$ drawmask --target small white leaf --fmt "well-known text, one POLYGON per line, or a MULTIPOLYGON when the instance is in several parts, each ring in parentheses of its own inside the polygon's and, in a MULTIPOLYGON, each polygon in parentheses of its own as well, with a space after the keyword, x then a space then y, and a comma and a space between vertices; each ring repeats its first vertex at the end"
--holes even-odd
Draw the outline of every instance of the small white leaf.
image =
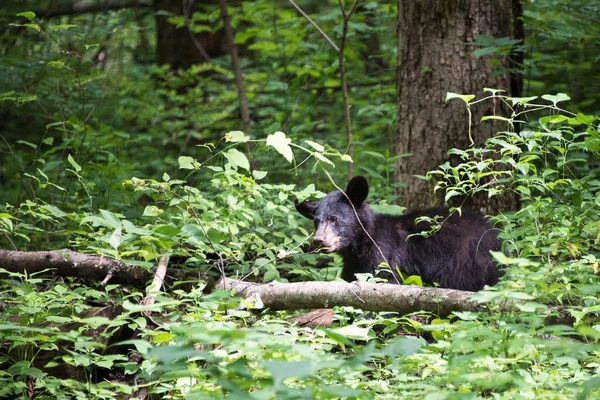
POLYGON ((245 135, 242 131, 229 131, 225 136, 226 143, 227 142, 240 143, 249 141, 250 139, 249 137, 245 135))
POLYGON ((282 155, 288 162, 292 163, 293 159, 293 155, 291 147, 288 145, 291 143, 291 139, 287 138, 284 132, 278 131, 274 133, 269 135, 268 134, 266 141, 266 145, 272 147, 282 155))

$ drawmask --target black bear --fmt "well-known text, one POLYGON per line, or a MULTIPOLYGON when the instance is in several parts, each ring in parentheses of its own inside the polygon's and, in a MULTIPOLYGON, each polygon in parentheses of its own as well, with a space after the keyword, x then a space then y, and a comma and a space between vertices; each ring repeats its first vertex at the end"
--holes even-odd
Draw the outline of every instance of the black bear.
POLYGON ((399 216, 375 213, 365 202, 369 189, 367 179, 358 175, 350 180, 345 192, 335 191, 318 201, 306 201, 296 205, 296 209, 304 216, 314 221, 316 231, 313 238, 314 243, 329 252, 337 252, 342 256, 344 264, 341 277, 347 281, 354 281, 356 273, 369 273, 385 278, 391 283, 402 282, 397 270, 401 270, 402 276, 419 275, 424 283, 437 284, 441 287, 473 291, 481 290, 485 285, 495 285, 502 274, 490 255, 490 250, 500 251, 502 245, 495 230, 484 217, 476 213, 463 210, 460 216, 457 212, 450 214, 449 209, 442 208, 411 211, 399 216), (433 218, 441 217, 443 222, 440 228, 428 237, 418 233, 431 230, 431 224, 425 220, 416 223, 415 219, 422 216, 433 218), (391 268, 377 269, 385 261, 391 268))

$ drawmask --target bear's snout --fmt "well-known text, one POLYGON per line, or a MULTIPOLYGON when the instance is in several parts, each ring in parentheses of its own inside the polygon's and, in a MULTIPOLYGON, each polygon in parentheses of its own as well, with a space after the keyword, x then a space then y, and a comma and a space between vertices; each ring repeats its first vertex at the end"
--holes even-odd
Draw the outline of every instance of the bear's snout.
POLYGON ((328 252, 333 252, 339 250, 341 237, 335 232, 331 223, 326 222, 319 224, 313 238, 313 244, 318 248, 324 249, 328 252))

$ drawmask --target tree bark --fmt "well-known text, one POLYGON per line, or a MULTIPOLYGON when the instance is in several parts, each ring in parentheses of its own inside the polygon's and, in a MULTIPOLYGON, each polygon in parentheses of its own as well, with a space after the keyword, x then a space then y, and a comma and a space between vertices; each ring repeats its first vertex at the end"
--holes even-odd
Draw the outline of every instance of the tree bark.
MULTIPOLYGON (((260 284, 236 280, 223 277, 217 281, 201 273, 179 269, 165 268, 169 258, 163 257, 158 268, 154 267, 148 270, 105 257, 78 253, 67 249, 51 251, 36 251, 32 252, 0 250, 0 268, 10 273, 53 273, 58 276, 79 278, 100 281, 104 284, 111 282, 144 289, 154 279, 154 287, 158 288, 158 282, 171 283, 175 281, 204 280, 207 284, 205 292, 218 288, 225 290, 234 290, 239 296, 259 299, 266 308, 282 310, 331 308, 335 306, 350 306, 367 311, 387 311, 405 314, 418 311, 427 311, 444 317, 455 311, 484 311, 487 307, 469 299, 473 292, 449 289, 389 284, 330 282, 272 283, 260 284)), ((570 314, 561 312, 560 307, 549 307, 544 313, 549 324, 573 324, 573 319, 570 314)), ((513 310, 511 303, 502 307, 506 311, 513 310)), ((4 278, 7 274, 0 270, 0 278, 4 278)))
POLYGON ((447 316, 453 311, 480 311, 484 309, 481 305, 469 299, 473 292, 450 289, 389 284, 374 284, 362 282, 347 283, 343 282, 315 282, 259 284, 235 280, 227 278, 222 278, 215 287, 227 290, 233 289, 238 295, 247 298, 258 297, 265 307, 278 310, 330 308, 334 306, 350 306, 368 311, 387 311, 405 314, 417 311, 427 311, 442 316, 447 316))
MULTIPOLYGON (((78 253, 67 249, 62 250, 25 252, 21 251, 0 250, 0 267, 9 272, 34 274, 47 271, 63 277, 73 277, 98 281, 104 284, 115 283, 144 289, 154 278, 156 274, 156 268, 146 269, 136 266, 128 265, 120 261, 105 257, 78 253)), ((180 281, 204 279, 200 273, 185 270, 168 268, 166 274, 165 281, 169 283, 180 281)), ((5 274, 0 273, 0 277, 5 274)))
POLYGON ((193 0, 154 0, 156 16, 157 51, 157 64, 168 64, 173 70, 186 69, 193 65, 206 62, 213 58, 226 54, 226 42, 222 32, 207 32, 197 33, 193 32, 190 18, 196 9, 204 7, 211 9, 217 6, 217 0, 203 1, 196 8, 193 0), (170 15, 176 15, 184 18, 186 25, 178 28, 168 21, 170 15))
MULTIPOLYGON (((397 154, 409 153, 413 156, 396 160, 396 181, 406 184, 397 190, 402 204, 410 208, 417 208, 439 204, 440 198, 432 193, 433 185, 414 176, 423 175, 449 160, 446 152, 451 148, 467 148, 471 145, 468 133, 469 121, 465 104, 459 101, 445 102, 446 93, 477 94, 487 87, 510 91, 511 85, 509 73, 493 75, 494 69, 511 67, 507 65, 493 67, 487 63, 485 58, 478 59, 471 54, 473 49, 469 44, 483 34, 499 37, 511 36, 511 0, 468 0, 446 1, 428 0, 424 1, 398 0, 397 108, 398 126, 395 149, 397 154)), ((493 124, 487 123, 479 124, 481 116, 500 112, 492 103, 483 102, 473 107, 472 112, 473 131, 472 136, 476 146, 480 146, 499 129, 493 124)), ((471 205, 487 214, 494 214, 500 209, 512 209, 517 206, 516 197, 510 194, 509 198, 475 199, 471 205)))
MULTIPOLYGON (((331 282, 276 283, 259 284, 224 278, 215 283, 211 278, 191 271, 168 268, 164 281, 169 282, 203 279, 208 282, 207 288, 233 289, 241 297, 259 297, 265 307, 273 309, 303 309, 330 308, 336 306, 351 306, 370 311, 393 311, 401 313, 408 313, 421 310, 428 311, 441 315, 448 315, 451 311, 466 310, 480 310, 479 305, 467 299, 473 292, 436 288, 382 284, 331 282)), ((104 284, 117 283, 144 289, 157 275, 157 267, 148 270, 105 257, 83 254, 65 249, 60 250, 29 252, 0 250, 0 265, 9 272, 33 274, 45 271, 64 277, 74 277, 98 281, 104 284)), ((161 263, 162 268, 166 267, 167 259, 161 263)))
POLYGON ((224 28, 232 64, 232 68, 235 75, 236 86, 238 94, 238 99, 240 106, 240 113, 242 121, 242 128, 245 133, 250 133, 250 116, 242 72, 239 58, 237 45, 235 44, 234 37, 235 37, 228 12, 226 0, 219 0, 221 11, 221 16, 224 24, 224 28))
MULTIPOLYGON (((517 97, 522 96, 523 90, 523 80, 522 71, 524 67, 524 58, 525 54, 523 49, 520 49, 511 55, 510 59, 512 71, 511 74, 511 95, 517 97)), ((513 24, 512 35, 514 39, 521 41, 520 45, 523 45, 525 40, 524 25, 522 18, 523 18, 523 6, 521 0, 512 0, 512 18, 513 24)))

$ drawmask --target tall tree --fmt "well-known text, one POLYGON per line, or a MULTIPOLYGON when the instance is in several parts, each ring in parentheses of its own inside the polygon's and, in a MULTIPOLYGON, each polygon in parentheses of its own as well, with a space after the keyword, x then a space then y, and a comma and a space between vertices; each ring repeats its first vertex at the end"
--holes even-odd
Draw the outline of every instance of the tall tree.
MULTIPOLYGON (((459 102, 444 103, 447 92, 470 94, 480 93, 486 87, 511 91, 510 60, 505 59, 506 65, 492 66, 483 58, 477 58, 472 53, 474 49, 470 44, 481 35, 489 35, 495 37, 511 37, 513 28, 513 2, 519 0, 464 0, 450 1, 428 0, 421 1, 398 0, 397 106, 398 124, 396 154, 410 153, 413 157, 401 158, 396 163, 396 181, 407 183, 398 190, 402 204, 411 207, 421 207, 441 202, 438 197, 433 195, 433 185, 414 176, 424 174, 448 160, 447 151, 452 147, 465 148, 470 147, 468 115, 464 105, 459 102), (501 68, 506 68, 505 73, 498 73, 501 68)), ((488 123, 479 124, 481 116, 493 113, 493 104, 485 102, 473 107, 471 117, 473 124, 472 136, 476 146, 480 145, 495 132, 496 127, 488 123)), ((514 196, 507 194, 506 199, 474 199, 474 205, 487 213, 494 213, 500 209, 514 208, 518 205, 514 196)))

